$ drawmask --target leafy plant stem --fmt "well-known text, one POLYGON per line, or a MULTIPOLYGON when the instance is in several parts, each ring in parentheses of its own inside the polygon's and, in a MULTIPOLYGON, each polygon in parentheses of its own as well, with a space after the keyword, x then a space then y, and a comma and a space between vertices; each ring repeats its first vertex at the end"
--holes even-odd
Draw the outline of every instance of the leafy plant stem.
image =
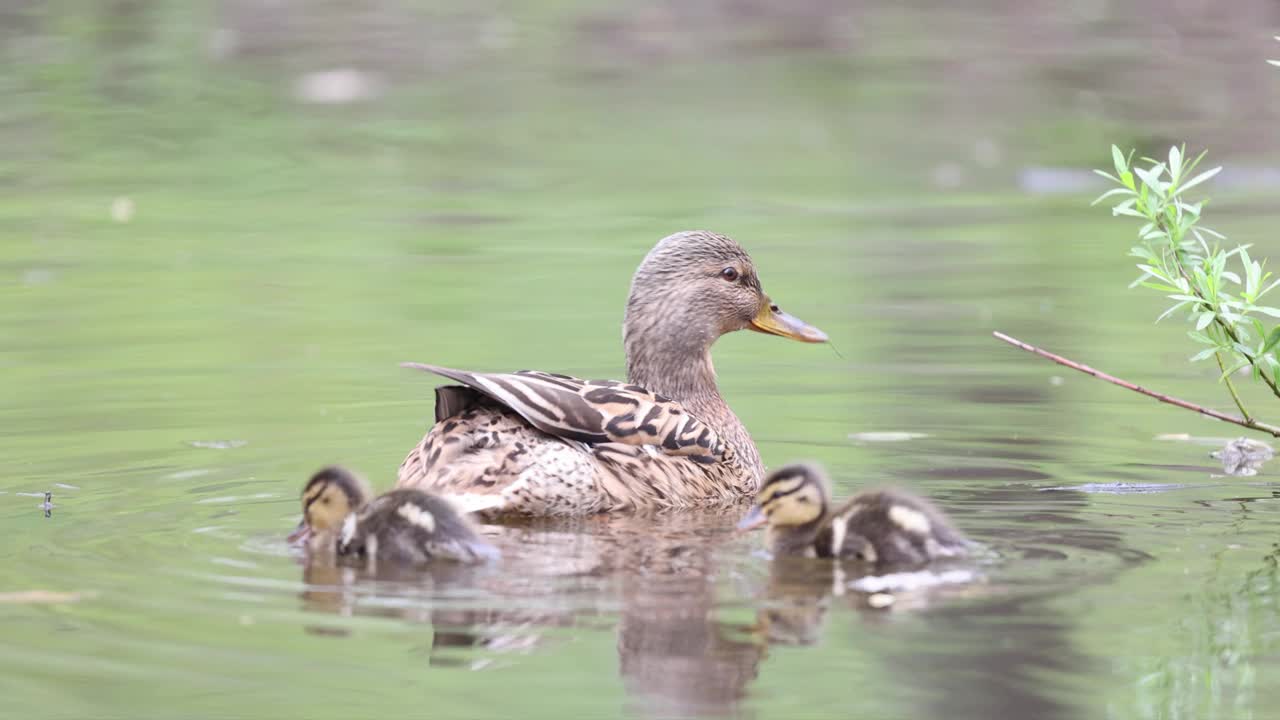
MULTIPOLYGON (((1180 237, 1172 241, 1172 253, 1176 267, 1181 277, 1187 281, 1193 294, 1201 300, 1201 305, 1213 311, 1212 305, 1195 285, 1185 268, 1183 252, 1179 246, 1180 237)), ((1280 388, 1273 377, 1267 373, 1265 368, 1258 366, 1256 357, 1246 356, 1247 360, 1256 373, 1271 390, 1276 397, 1280 399, 1280 388)), ((1224 332, 1225 336, 1234 344, 1240 344, 1240 339, 1233 327, 1215 312, 1213 323, 1224 332)), ((1245 418, 1249 418, 1229 377, 1224 378, 1235 403, 1245 418)), ((1169 234, 1170 230, 1164 218, 1160 217, 1155 224, 1163 231, 1169 234)), ((1222 372, 1226 371, 1219 354, 1215 353, 1215 357, 1222 372)))
POLYGON ((1222 360, 1220 353, 1215 353, 1214 356, 1217 363, 1223 376, 1223 380, 1227 387, 1233 400, 1240 411, 1245 421, 1253 423, 1253 419, 1245 408, 1230 377, 1222 360))

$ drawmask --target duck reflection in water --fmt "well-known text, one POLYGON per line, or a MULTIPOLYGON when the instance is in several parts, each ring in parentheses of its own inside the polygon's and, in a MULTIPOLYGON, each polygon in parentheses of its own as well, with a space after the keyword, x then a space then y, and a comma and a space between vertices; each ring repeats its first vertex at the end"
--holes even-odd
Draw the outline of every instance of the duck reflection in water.
MULTIPOLYGON (((645 716, 734 713, 758 671, 766 650, 747 624, 728 624, 716 619, 716 550, 733 537, 731 530, 740 512, 727 509, 693 514, 531 520, 500 526, 481 526, 480 534, 501 551, 501 561, 480 564, 434 563, 416 567, 389 564, 344 566, 333 555, 311 554, 304 571, 303 605, 307 610, 344 616, 389 617, 433 626, 431 645, 424 649, 429 665, 478 669, 541 649, 570 636, 563 628, 615 629, 620 674, 633 711, 645 716), (616 604, 616 616, 599 608, 616 604)), ((314 624, 308 632, 342 636, 342 627, 314 624)))

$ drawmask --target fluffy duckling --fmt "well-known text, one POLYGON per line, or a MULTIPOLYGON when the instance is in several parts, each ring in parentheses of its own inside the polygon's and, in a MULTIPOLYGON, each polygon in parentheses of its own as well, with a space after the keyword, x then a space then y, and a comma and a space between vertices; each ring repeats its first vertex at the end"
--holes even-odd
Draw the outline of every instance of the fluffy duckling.
POLYGON ((314 554, 335 554, 339 558, 373 564, 379 561, 403 565, 419 565, 435 559, 469 562, 482 561, 497 556, 497 550, 482 540, 471 525, 447 501, 423 491, 408 489, 394 490, 369 501, 370 487, 361 477, 343 467, 331 466, 322 469, 311 477, 302 491, 303 519, 289 541, 305 540, 308 551, 314 554))
POLYGON ((768 524, 768 546, 775 554, 827 558, 854 559, 883 566, 918 565, 942 557, 956 557, 966 554, 968 542, 941 512, 928 501, 896 488, 861 492, 837 510, 831 510, 830 481, 820 466, 810 463, 797 463, 777 469, 767 477, 757 496, 757 503, 738 526, 742 531, 768 524))

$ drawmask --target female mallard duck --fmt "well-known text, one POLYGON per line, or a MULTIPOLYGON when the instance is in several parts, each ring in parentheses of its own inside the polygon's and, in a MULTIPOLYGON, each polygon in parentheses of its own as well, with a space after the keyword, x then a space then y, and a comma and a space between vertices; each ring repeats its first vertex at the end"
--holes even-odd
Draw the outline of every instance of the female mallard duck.
POLYGON ((762 460, 747 431, 718 391, 710 348, 720 336, 743 328, 809 342, 825 342, 825 333, 781 311, 763 291, 752 260, 735 240, 709 232, 681 232, 663 239, 649 252, 633 277, 623 326, 628 382, 592 381, 538 371, 486 374, 408 363, 463 384, 436 389, 436 423, 401 464, 397 487, 426 489, 446 496, 467 512, 567 515, 630 509, 688 507, 731 501, 755 493, 763 476, 762 460))
POLYGON ((758 494, 756 504, 738 526, 742 531, 768 524, 768 546, 775 554, 827 558, 855 559, 884 566, 919 565, 938 558, 962 556, 967 553, 968 542, 941 512, 928 501, 896 488, 864 491, 833 512, 831 508, 830 480, 819 466, 809 463, 796 463, 779 469, 770 474, 758 494))
POLYGON ((302 492, 303 519, 290 541, 306 539, 308 550, 314 554, 335 554, 338 558, 356 560, 369 564, 381 562, 403 565, 419 565, 434 559, 474 562, 494 557, 496 550, 480 539, 473 528, 447 501, 422 491, 410 489, 393 490, 369 502, 369 486, 363 479, 345 468, 333 466, 324 468, 311 477, 302 492))

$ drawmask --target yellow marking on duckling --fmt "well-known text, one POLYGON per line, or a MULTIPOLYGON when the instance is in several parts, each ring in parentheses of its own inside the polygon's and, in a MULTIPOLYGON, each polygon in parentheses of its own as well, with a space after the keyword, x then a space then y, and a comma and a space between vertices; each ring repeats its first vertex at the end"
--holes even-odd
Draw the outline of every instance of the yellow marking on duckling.
POLYGON ((789 476, 776 477, 765 486, 760 494, 759 501, 761 505, 767 504, 773 500, 778 496, 792 492, 805 483, 807 480, 803 475, 787 475, 789 476))
POLYGON ((930 535, 932 530, 929 518, 922 512, 900 505, 893 505, 888 512, 888 516, 893 523, 903 530, 922 536, 930 535))
POLYGON ((434 516, 428 511, 411 502, 401 505, 396 511, 398 515, 404 518, 413 525, 424 529, 428 532, 434 532, 436 524, 434 516))

